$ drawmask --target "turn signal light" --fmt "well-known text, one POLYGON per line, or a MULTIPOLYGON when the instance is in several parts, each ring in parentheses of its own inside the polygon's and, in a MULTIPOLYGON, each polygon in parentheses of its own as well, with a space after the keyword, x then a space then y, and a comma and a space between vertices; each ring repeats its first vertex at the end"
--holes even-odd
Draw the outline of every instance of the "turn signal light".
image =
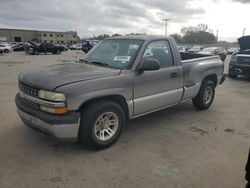
POLYGON ((68 108, 67 107, 53 108, 44 106, 40 106, 40 109, 45 112, 47 112, 53 114, 59 114, 57 115, 61 114, 64 114, 68 112, 68 108))

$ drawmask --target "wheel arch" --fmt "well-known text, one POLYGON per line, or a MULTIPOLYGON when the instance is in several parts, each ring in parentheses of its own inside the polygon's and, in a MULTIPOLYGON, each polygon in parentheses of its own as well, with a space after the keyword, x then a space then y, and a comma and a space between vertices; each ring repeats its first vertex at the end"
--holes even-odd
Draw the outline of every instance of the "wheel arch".
POLYGON ((78 110, 80 112, 81 112, 88 106, 92 104, 101 100, 106 100, 114 102, 121 106, 121 107, 124 111, 126 118, 129 118, 129 110, 128 105, 125 98, 123 96, 119 95, 107 95, 109 96, 105 96, 93 98, 86 101, 81 104, 78 110))
POLYGON ((216 86, 217 86, 218 80, 217 75, 215 74, 211 74, 207 75, 207 76, 203 78, 202 82, 203 84, 205 80, 211 80, 215 85, 216 86))

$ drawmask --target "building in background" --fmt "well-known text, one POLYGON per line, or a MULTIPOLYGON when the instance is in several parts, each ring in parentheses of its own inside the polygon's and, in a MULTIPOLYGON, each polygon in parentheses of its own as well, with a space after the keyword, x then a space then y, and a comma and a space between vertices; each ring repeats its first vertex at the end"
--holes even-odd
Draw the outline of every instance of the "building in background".
POLYGON ((32 41, 43 42, 48 42, 56 44, 73 44, 78 43, 80 38, 78 37, 77 32, 73 31, 62 32, 56 31, 45 31, 33 30, 13 29, 1 29, 0 27, 0 42, 24 42, 34 40, 32 41))

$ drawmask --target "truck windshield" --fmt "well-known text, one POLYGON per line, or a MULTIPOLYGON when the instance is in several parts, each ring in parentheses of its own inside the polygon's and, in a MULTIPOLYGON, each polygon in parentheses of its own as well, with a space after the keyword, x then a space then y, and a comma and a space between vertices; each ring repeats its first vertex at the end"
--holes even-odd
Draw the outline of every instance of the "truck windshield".
POLYGON ((99 44, 92 50, 88 53, 87 52, 86 56, 82 59, 87 63, 98 65, 104 65, 107 67, 117 69, 123 69, 128 67, 134 60, 143 42, 143 40, 122 39, 109 39, 104 41, 99 44))

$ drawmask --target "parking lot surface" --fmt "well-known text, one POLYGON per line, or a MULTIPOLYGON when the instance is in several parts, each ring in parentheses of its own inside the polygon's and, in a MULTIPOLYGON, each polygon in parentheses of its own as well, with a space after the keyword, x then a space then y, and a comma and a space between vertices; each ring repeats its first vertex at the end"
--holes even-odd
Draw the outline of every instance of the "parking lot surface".
POLYGON ((99 151, 90 151, 79 144, 57 143, 38 133, 25 127, 16 112, 14 97, 18 90, 17 76, 21 71, 63 62, 77 61, 84 54, 79 51, 69 51, 58 55, 41 55, 35 56, 27 55, 22 52, 14 52, 0 57, 0 168, 0 187, 38 188, 51 187, 149 187, 192 188, 209 188, 213 187, 228 188, 234 188, 245 187, 244 170, 250 143, 250 78, 242 77, 233 80, 227 79, 224 84, 216 88, 215 102, 207 111, 198 111, 194 109, 191 102, 186 103, 139 118, 129 121, 121 137, 115 145, 105 150, 99 151))

